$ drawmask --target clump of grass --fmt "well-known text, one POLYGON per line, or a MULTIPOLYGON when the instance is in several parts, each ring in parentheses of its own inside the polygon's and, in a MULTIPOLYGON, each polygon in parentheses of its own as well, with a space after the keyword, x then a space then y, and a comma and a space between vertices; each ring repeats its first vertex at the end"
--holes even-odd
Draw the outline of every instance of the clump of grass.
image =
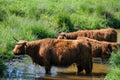
POLYGON ((46 37, 50 38, 55 37, 55 32, 53 28, 49 28, 44 26, 39 26, 41 25, 37 26, 39 25, 35 26, 31 28, 32 32, 32 34, 33 34, 39 39, 46 38, 46 37))
POLYGON ((119 61, 120 57, 120 49, 117 51, 112 53, 112 55, 110 59, 110 68, 109 72, 106 76, 106 78, 105 76, 106 80, 119 80, 120 78, 120 59, 119 61))
POLYGON ((110 15, 111 16, 106 18, 107 20, 107 25, 115 28, 120 28, 120 15, 118 13, 114 13, 110 15), (117 16, 117 14, 118 14, 118 15, 117 16))
POLYGON ((74 30, 74 26, 73 23, 72 23, 69 15, 65 13, 62 13, 58 15, 58 29, 59 27, 62 31, 66 31, 70 32, 74 30))

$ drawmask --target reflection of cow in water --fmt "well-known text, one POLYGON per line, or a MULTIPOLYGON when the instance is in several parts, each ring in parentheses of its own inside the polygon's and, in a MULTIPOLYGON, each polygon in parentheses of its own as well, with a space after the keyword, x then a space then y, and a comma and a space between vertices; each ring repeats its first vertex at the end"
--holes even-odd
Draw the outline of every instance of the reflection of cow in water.
POLYGON ((106 29, 94 30, 80 30, 75 32, 67 33, 63 32, 59 34, 58 39, 65 39, 63 38, 70 39, 74 39, 72 40, 77 39, 77 37, 87 37, 93 39, 95 39, 101 41, 115 42, 117 41, 117 33, 114 29, 110 28, 106 29))
POLYGON ((101 60, 108 59, 109 58, 113 50, 114 51, 118 49, 119 46, 120 48, 120 43, 115 42, 111 42, 101 41, 96 40, 85 37, 79 37, 76 39, 85 41, 86 40, 91 44, 92 48, 92 57, 97 58, 95 57, 100 57, 103 59, 101 60))
POLYGON ((76 63, 78 71, 77 71, 78 73, 82 71, 84 68, 86 72, 86 74, 90 74, 92 71, 92 57, 91 46, 87 41, 71 40, 54 39, 50 39, 48 38, 46 39, 45 39, 33 41, 27 42, 29 41, 22 40, 18 42, 13 50, 13 52, 15 55, 19 55, 22 54, 20 55, 26 54, 30 56, 32 58, 33 62, 42 66, 45 66, 46 74, 50 73, 50 70, 52 66, 63 67, 67 67, 71 65, 72 63, 76 63))

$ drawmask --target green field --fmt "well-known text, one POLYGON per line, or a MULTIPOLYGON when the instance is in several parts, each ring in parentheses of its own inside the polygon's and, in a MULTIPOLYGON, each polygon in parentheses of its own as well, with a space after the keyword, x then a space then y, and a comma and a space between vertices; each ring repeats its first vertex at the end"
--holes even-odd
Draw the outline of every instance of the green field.
POLYGON ((0 59, 2 60, 0 63, 4 62, 6 59, 10 59, 15 57, 12 52, 12 50, 16 42, 14 41, 13 36, 19 39, 24 39, 29 41, 32 40, 45 38, 49 37, 50 38, 56 38, 59 33, 59 32, 63 31, 68 32, 75 31, 79 29, 96 29, 105 28, 109 27, 120 28, 120 0, 0 0, 0 59))

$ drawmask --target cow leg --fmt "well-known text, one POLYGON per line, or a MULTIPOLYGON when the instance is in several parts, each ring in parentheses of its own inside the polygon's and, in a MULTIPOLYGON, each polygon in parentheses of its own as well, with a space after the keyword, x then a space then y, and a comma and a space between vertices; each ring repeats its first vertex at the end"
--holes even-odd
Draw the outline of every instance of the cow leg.
POLYGON ((50 74, 50 72, 51 66, 45 66, 45 68, 46 74, 50 74))
POLYGON ((81 65, 77 64, 77 70, 78 68, 77 74, 82 71, 83 71, 83 67, 81 65))
MULTIPOLYGON (((87 75, 91 75, 92 71, 93 64, 92 61, 90 61, 86 64, 85 69, 87 75)), ((92 60, 92 59, 91 58, 91 60, 92 60)))
POLYGON ((87 75, 91 74, 92 70, 91 69, 90 70, 88 66, 87 68, 85 68, 86 73, 87 75))

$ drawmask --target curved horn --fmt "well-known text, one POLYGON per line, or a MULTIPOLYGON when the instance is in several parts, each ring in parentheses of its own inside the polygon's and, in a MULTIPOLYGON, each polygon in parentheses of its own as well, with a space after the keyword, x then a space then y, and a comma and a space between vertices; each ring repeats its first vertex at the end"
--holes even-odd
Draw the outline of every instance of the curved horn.
POLYGON ((20 40, 16 39, 13 35, 13 39, 18 42, 20 40))

